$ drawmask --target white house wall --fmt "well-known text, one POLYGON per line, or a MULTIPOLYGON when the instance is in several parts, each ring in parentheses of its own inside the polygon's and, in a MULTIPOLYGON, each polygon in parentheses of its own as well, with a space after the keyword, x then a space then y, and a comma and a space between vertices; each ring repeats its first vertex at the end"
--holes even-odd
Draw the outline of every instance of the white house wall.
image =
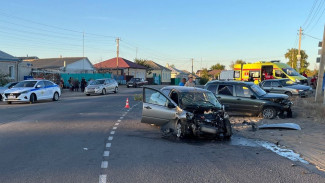
POLYGON ((127 75, 134 76, 136 78, 141 78, 146 79, 146 70, 144 69, 136 69, 130 68, 128 69, 124 69, 124 73, 127 75))
POLYGON ((92 64, 87 59, 83 59, 78 61, 77 61, 70 64, 67 64, 66 67, 65 72, 68 73, 76 73, 85 71, 89 73, 93 73, 94 72, 94 68, 92 64))

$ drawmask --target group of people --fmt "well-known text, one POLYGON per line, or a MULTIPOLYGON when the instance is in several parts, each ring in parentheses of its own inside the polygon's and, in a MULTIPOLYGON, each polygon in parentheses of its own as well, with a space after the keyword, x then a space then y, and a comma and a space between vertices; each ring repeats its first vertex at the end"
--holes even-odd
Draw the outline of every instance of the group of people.
POLYGON ((68 87, 70 90, 71 91, 76 91, 78 92, 80 87, 82 93, 83 92, 84 92, 86 85, 87 87, 87 83, 85 79, 86 78, 82 78, 81 82, 80 83, 78 79, 73 79, 75 78, 70 77, 68 81, 68 87))
POLYGON ((186 81, 186 78, 182 78, 180 84, 179 82, 179 86, 194 87, 195 87, 195 82, 193 81, 193 77, 189 77, 188 81, 186 81))

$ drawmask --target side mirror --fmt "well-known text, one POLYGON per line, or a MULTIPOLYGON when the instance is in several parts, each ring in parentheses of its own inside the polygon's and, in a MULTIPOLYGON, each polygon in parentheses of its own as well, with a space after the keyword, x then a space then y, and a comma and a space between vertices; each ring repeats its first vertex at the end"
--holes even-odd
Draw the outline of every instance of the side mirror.
POLYGON ((256 96, 255 95, 251 95, 250 99, 251 98, 252 99, 256 99, 256 96))
POLYGON ((168 103, 167 107, 170 108, 175 108, 176 107, 173 103, 169 102, 168 103))

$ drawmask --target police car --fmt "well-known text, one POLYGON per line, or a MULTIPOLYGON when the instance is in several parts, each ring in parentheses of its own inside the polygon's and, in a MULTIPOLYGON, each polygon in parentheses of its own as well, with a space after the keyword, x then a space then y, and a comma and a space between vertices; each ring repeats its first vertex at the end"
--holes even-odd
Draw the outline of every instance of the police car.
POLYGON ((51 99, 54 101, 58 101, 61 94, 61 91, 59 86, 52 82, 47 80, 26 80, 18 83, 12 88, 4 91, 3 96, 2 94, 3 100, 3 101, 8 103, 9 105, 13 102, 28 102, 33 103, 39 100, 46 100, 51 99))

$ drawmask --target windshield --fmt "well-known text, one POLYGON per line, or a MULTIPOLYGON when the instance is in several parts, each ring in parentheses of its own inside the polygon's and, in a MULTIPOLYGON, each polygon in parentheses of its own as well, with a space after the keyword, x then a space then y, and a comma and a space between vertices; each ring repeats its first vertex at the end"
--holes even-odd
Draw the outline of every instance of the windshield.
POLYGON ((18 83, 12 88, 25 87, 34 87, 37 82, 38 81, 23 81, 18 83))
POLYGON ((251 88, 258 96, 262 96, 266 94, 266 92, 257 85, 252 85, 251 88))
POLYGON ((97 85, 104 84, 105 80, 96 80, 92 82, 91 81, 90 85, 97 85))
POLYGON ((8 88, 13 84, 11 83, 7 83, 7 84, 2 87, 8 88))
POLYGON ((292 76, 298 76, 301 75, 292 68, 284 68, 282 69, 287 75, 292 76))
POLYGON ((285 79, 287 80, 280 80, 280 84, 283 86, 291 86, 297 84, 295 83, 291 80, 289 79, 285 79))
POLYGON ((140 81, 140 79, 138 78, 131 78, 130 82, 131 81, 132 82, 136 81, 140 81))
POLYGON ((185 108, 189 106, 211 106, 221 108, 221 105, 213 94, 212 92, 197 92, 193 91, 191 92, 187 92, 181 93, 181 104, 182 108, 185 108))

